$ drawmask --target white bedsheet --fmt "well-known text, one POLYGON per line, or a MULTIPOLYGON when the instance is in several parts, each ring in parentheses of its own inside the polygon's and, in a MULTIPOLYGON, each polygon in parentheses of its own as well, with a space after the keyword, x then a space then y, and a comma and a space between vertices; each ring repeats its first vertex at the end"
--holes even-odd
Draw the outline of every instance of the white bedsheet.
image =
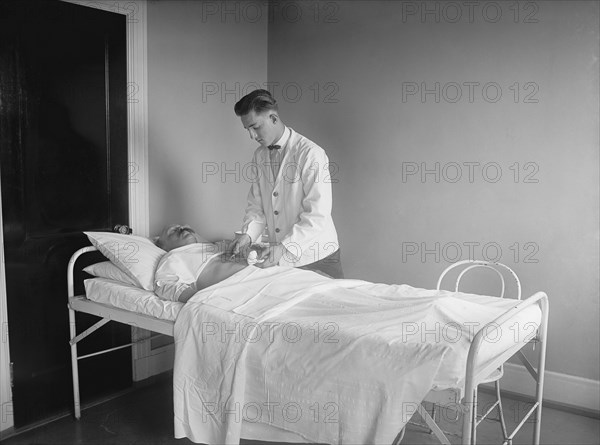
POLYGON ((165 320, 171 321, 175 321, 184 303, 162 300, 155 293, 137 287, 131 286, 105 278, 94 278, 84 280, 85 292, 88 299, 96 302, 111 305, 119 308, 165 320))
POLYGON ((330 280, 315 273, 289 268, 260 269, 248 267, 221 283, 199 292, 182 308, 175 324, 176 353, 174 375, 175 436, 211 444, 238 444, 242 420, 265 423, 296 433, 310 441, 332 443, 390 443, 431 388, 460 385, 470 341, 478 330, 513 305, 514 301, 456 293, 418 289, 405 285, 384 285, 355 280, 330 280))

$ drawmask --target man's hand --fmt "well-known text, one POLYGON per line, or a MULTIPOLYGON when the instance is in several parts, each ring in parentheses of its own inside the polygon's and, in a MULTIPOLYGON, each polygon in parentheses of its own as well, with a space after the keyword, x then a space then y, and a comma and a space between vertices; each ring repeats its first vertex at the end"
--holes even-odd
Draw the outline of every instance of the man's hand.
POLYGON ((266 268, 271 267, 277 265, 287 249, 280 243, 276 243, 278 244, 273 244, 262 250, 257 262, 254 266, 261 268, 266 268))
POLYGON ((251 244, 251 237, 247 234, 242 234, 242 235, 233 240, 231 244, 228 247, 227 254, 232 255, 237 255, 242 254, 242 256, 247 257, 248 251, 251 244))

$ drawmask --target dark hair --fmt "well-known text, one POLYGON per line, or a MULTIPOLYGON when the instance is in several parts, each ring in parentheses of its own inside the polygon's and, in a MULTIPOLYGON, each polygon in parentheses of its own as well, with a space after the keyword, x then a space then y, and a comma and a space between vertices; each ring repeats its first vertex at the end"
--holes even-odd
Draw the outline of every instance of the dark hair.
POLYGON ((240 99, 234 106, 234 111, 237 116, 242 116, 247 114, 251 111, 258 113, 271 110, 278 111, 277 101, 273 97, 269 91, 261 89, 253 91, 240 99))

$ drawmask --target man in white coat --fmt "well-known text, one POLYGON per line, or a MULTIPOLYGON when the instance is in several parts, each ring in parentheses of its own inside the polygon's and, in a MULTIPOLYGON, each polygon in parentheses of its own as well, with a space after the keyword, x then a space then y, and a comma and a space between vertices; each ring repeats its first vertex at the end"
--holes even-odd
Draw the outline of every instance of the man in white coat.
POLYGON ((337 233, 332 218, 332 189, 328 158, 324 150, 316 144, 284 124, 279 116, 277 102, 267 90, 256 90, 241 98, 235 105, 234 110, 252 139, 260 144, 253 155, 251 185, 248 197, 248 203, 242 225, 242 235, 235 240, 233 247, 234 253, 246 249, 252 244, 260 241, 266 226, 268 231, 269 247, 263 250, 256 265, 260 267, 270 267, 276 265, 297 267, 322 272, 334 278, 343 278, 337 233))

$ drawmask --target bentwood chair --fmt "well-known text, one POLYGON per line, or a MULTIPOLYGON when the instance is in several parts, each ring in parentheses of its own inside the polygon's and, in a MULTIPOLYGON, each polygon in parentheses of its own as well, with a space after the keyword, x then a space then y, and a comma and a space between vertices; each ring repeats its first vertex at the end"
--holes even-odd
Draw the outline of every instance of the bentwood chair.
MULTIPOLYGON (((506 288, 506 278, 515 280, 515 293, 514 298, 521 301, 521 284, 519 279, 515 272, 509 267, 501 263, 478 260, 463 260, 455 263, 446 268, 441 274, 437 282, 436 289, 439 290, 443 289, 444 279, 448 282, 450 277, 449 273, 460 271, 457 276, 454 283, 454 291, 458 292, 465 275, 475 270, 487 269, 493 271, 499 278, 501 287, 499 297, 504 299, 506 288)), ((498 413, 498 419, 501 425, 504 441, 508 441, 508 435, 504 415, 500 392, 500 380, 503 376, 503 366, 501 366, 480 383, 494 383, 496 398, 495 402, 489 407, 485 413, 478 415, 474 410, 474 416, 472 437, 474 444, 476 439, 475 434, 477 426, 497 407, 498 413)), ((474 406, 477 407, 477 387, 474 388, 474 406)), ((435 406, 434 404, 433 416, 435 419, 435 406)))

